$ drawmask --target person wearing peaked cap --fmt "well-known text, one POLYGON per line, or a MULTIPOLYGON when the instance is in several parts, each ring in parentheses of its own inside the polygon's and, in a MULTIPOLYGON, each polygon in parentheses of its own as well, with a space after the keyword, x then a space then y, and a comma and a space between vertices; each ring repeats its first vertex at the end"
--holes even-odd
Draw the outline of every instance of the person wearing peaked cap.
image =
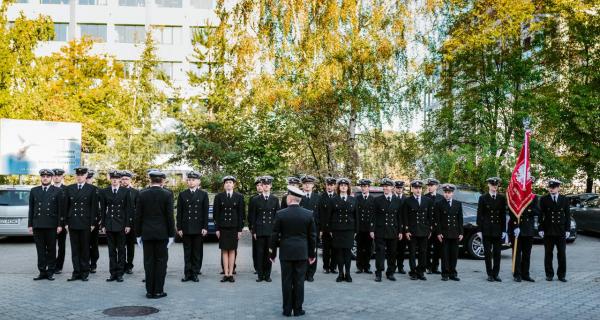
POLYGON ((337 180, 337 194, 332 201, 333 205, 330 211, 330 218, 329 227, 333 239, 332 244, 336 258, 338 269, 338 276, 335 282, 352 282, 352 278, 350 274, 351 260, 351 250, 354 245, 354 240, 356 233, 358 220, 356 217, 356 208, 355 199, 351 193, 350 179, 345 178, 341 178, 337 180))
POLYGON ((123 188, 128 191, 132 206, 132 212, 134 213, 130 220, 130 231, 126 235, 126 239, 125 254, 126 256, 124 273, 129 274, 133 274, 133 263, 135 255, 135 248, 137 244, 136 233, 134 227, 134 221, 133 221, 135 214, 138 196, 139 196, 139 190, 133 187, 132 183, 132 179, 134 175, 131 171, 123 170, 122 175, 120 182, 123 188))
POLYGON ((554 276, 553 259, 554 246, 557 250, 558 267, 556 273, 560 282, 566 282, 566 241, 570 235, 570 227, 571 217, 569 201, 566 197, 560 194, 560 181, 553 179, 548 181, 548 194, 544 195, 540 200, 539 234, 544 240, 545 255, 544 260, 545 273, 547 281, 552 281, 554 276))
POLYGON ((257 277, 256 282, 263 282, 261 281, 271 282, 271 264, 269 260, 269 248, 271 235, 272 235, 276 212, 280 209, 279 199, 275 196, 271 194, 271 188, 273 179, 270 175, 261 177, 262 189, 262 194, 252 197, 248 206, 248 224, 252 237, 255 250, 255 256, 254 256, 257 272, 257 277))
POLYGON ((383 188, 383 195, 373 199, 373 212, 370 232, 370 236, 375 242, 375 251, 376 265, 375 282, 382 282, 382 274, 385 270, 386 278, 391 281, 396 281, 394 274, 396 268, 396 264, 397 241, 403 239, 402 232, 401 205, 402 203, 399 198, 395 197, 393 193, 394 185, 394 181, 387 178, 383 178, 380 183, 383 188), (387 259, 387 269, 384 267, 387 259))
MULTIPOLYGON (((313 219, 315 222, 316 230, 319 230, 320 226, 320 214, 319 210, 320 196, 318 193, 314 192, 314 186, 316 181, 317 181, 316 177, 309 175, 304 175, 301 179, 302 186, 302 190, 306 194, 301 198, 300 206, 306 209, 311 211, 313 215, 313 219)), ((315 263, 308 265, 305 280, 310 282, 314 281, 314 276, 316 272, 317 268, 317 264, 316 260, 315 263)), ((317 242, 319 242, 320 237, 317 232, 317 242)), ((315 251, 315 258, 318 259, 318 255, 315 251)), ((316 247, 315 250, 319 250, 316 247)))
POLYGON ((116 170, 109 171, 110 182, 109 186, 99 190, 100 210, 100 227, 106 235, 108 245, 109 261, 109 268, 110 276, 106 281, 110 282, 114 281, 123 282, 123 278, 125 267, 125 261, 126 257, 125 250, 126 235, 130 232, 133 219, 133 206, 129 195, 129 191, 121 187, 121 172, 116 170))
POLYGON ((62 216, 61 189, 54 187, 51 183, 54 172, 48 169, 43 169, 39 171, 41 179, 41 185, 31 189, 29 199, 28 222, 28 230, 33 236, 35 242, 37 255, 37 263, 39 275, 32 280, 38 280, 47 279, 51 281, 54 280, 55 265, 56 259, 56 236, 62 229, 61 223, 63 218, 62 216))
POLYGON ((235 282, 233 275, 236 257, 236 252, 244 223, 245 213, 245 207, 243 195, 234 191, 236 179, 232 176, 227 176, 222 179, 223 182, 224 192, 218 193, 213 200, 213 214, 215 226, 217 230, 216 234, 219 240, 219 247, 222 253, 224 276, 220 282, 235 282))
POLYGON ((332 201, 336 194, 336 179, 332 177, 325 177, 325 189, 319 196, 319 200, 317 205, 318 217, 318 236, 321 240, 322 246, 323 271, 327 274, 332 273, 336 273, 336 264, 332 244, 332 238, 329 229, 330 215, 330 211, 332 207, 332 201))
MULTIPOLYGON (((293 176, 286 178, 287 184, 289 186, 294 186, 298 188, 300 187, 301 182, 300 178, 293 176)), ((286 200, 287 194, 284 194, 282 197, 280 207, 282 208, 286 208, 287 206, 287 202, 286 200)))
POLYGON ((99 211, 99 204, 98 195, 96 187, 86 182, 88 172, 88 168, 75 168, 76 178, 76 183, 70 185, 66 188, 65 203, 66 210, 65 227, 68 230, 70 242, 73 267, 73 273, 71 277, 68 281, 73 281, 77 280, 88 281, 88 277, 90 272, 91 235, 94 230, 97 230, 99 211))
POLYGON ((458 246, 463 237, 464 232, 463 227, 463 211, 461 202, 453 199, 454 192, 456 188, 453 184, 445 184, 441 187, 444 193, 443 199, 434 204, 434 232, 436 241, 442 244, 442 280, 447 281, 448 279, 456 281, 460 280, 457 276, 456 266, 458 257, 458 246))
POLYGON ((370 193, 370 186, 373 182, 368 179, 361 179, 357 182, 361 190, 360 194, 356 194, 356 208, 358 223, 358 228, 356 238, 357 245, 356 264, 357 272, 358 274, 363 273, 372 274, 370 262, 371 256, 372 256, 373 240, 370 235, 371 225, 372 227, 373 203, 373 197, 370 193))
POLYGON ((300 316, 306 314, 303 309, 304 293, 304 285, 307 263, 312 264, 316 263, 316 227, 312 214, 309 210, 302 208, 299 204, 305 193, 297 187, 288 185, 288 207, 277 212, 270 243, 270 259, 273 263, 277 255, 277 248, 279 248, 279 257, 281 269, 283 305, 283 316, 291 316, 293 311, 294 316, 300 316))
POLYGON ((513 281, 518 282, 524 281, 531 282, 536 282, 530 275, 530 257, 534 239, 533 238, 536 234, 535 221, 536 217, 540 218, 539 197, 535 196, 529 204, 525 208, 518 218, 510 209, 509 212, 510 219, 509 224, 513 232, 508 232, 512 239, 511 243, 515 244, 516 248, 514 249, 516 257, 514 259, 513 281), (514 240, 518 237, 518 241, 514 240))
POLYGON ((507 200, 505 196, 498 193, 498 189, 500 182, 500 178, 493 177, 487 179, 488 187, 488 193, 481 195, 479 198, 477 210, 477 235, 481 238, 483 243, 487 277, 487 281, 494 282, 501 282, 502 280, 498 277, 500 268, 502 240, 507 239, 506 226, 506 216, 508 212, 507 200))
MULTIPOLYGON (((263 185, 261 180, 262 178, 263 177, 259 176, 255 178, 254 182, 256 189, 256 194, 250 198, 249 202, 251 203, 253 199, 253 198, 262 196, 263 190, 263 185)), ((254 274, 258 274, 258 265, 257 260, 258 262, 256 255, 257 255, 256 251, 257 251, 256 241, 253 236, 252 238, 251 236, 252 242, 252 255, 254 271, 254 274)), ((250 226, 250 222, 248 222, 249 224, 250 226)))
MULTIPOLYGON (((61 231, 57 235, 56 239, 57 245, 57 254, 54 274, 61 274, 63 269, 66 251, 66 241, 68 232, 65 227, 65 223, 64 214, 63 215, 63 219, 61 219, 61 231)), ((61 206, 64 210, 65 206, 66 185, 63 184, 64 178, 65 170, 58 168, 52 169, 54 175, 52 178, 54 186, 60 189, 60 196, 61 206)))
POLYGON ((93 184, 93 180, 91 179, 93 179, 95 175, 95 171, 91 170, 89 170, 87 174, 86 181, 86 183, 93 184))
POLYGON ((174 241, 175 235, 174 206, 174 198, 172 193, 162 187, 165 174, 158 171, 149 172, 150 182, 150 186, 139 193, 137 202, 134 223, 137 243, 143 249, 145 278, 146 297, 150 299, 161 298, 168 296, 164 291, 164 286, 167 268, 168 258, 168 249, 174 241))
MULTIPOLYGON (((97 262, 99 259, 99 231, 100 229, 99 224, 101 216, 99 212, 95 224, 95 228, 91 231, 90 238, 90 255, 89 253, 90 259, 90 273, 96 273, 97 266, 97 262)), ((98 195, 100 189, 95 185, 94 186, 95 176, 96 172, 92 170, 88 170, 86 180, 86 184, 92 186, 98 195)), ((99 200, 99 196, 97 199, 99 200)))
POLYGON ((432 233, 433 223, 433 201, 426 197, 422 196, 422 192, 423 182, 419 180, 413 180, 411 183, 411 189, 412 195, 404 200, 402 206, 402 213, 405 235, 408 242, 410 254, 409 258, 410 270, 410 280, 426 280, 424 273, 426 269, 427 259, 427 242, 432 233))
MULTIPOLYGON (((397 241, 396 256, 396 273, 406 274, 404 267, 405 253, 408 248, 408 243, 405 237, 397 241)), ((394 180, 394 197, 400 200, 401 204, 405 198, 404 192, 404 188, 405 182, 401 180, 394 180)))
POLYGON ((199 281, 198 276, 201 275, 201 270, 203 259, 203 238, 207 235, 208 229, 209 200, 208 193, 200 189, 200 181, 201 175, 195 171, 191 171, 187 173, 187 189, 180 192, 177 201, 177 205, 176 226, 177 232, 183 243, 184 263, 184 275, 181 282, 191 281, 195 282, 199 281))
MULTIPOLYGON (((441 258, 442 248, 442 243, 435 238, 437 237, 430 237, 428 240, 428 255, 427 268, 428 274, 440 274, 439 267, 441 258)), ((444 200, 444 196, 437 193, 438 188, 440 183, 438 179, 433 178, 429 178, 426 180, 427 192, 424 196, 428 198, 434 202, 434 206, 436 202, 444 200)))

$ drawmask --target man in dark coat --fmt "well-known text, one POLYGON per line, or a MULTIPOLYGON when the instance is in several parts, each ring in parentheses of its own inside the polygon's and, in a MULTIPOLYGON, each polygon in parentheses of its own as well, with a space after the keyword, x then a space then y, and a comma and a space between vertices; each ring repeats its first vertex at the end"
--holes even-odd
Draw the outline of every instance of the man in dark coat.
MULTIPOLYGON (((442 250, 442 245, 434 235, 428 239, 428 250, 427 269, 429 274, 440 274, 439 268, 442 250)), ((444 200, 443 196, 437 193, 438 188, 440 183, 438 179, 433 178, 429 178, 426 180, 427 192, 424 196, 429 198, 433 202, 434 206, 436 202, 444 200)))
MULTIPOLYGON (((406 274, 404 267, 405 253, 408 248, 408 242, 406 237, 402 237, 402 239, 397 241, 396 256, 396 261, 397 273, 406 274)), ((405 181, 401 180, 394 181, 395 186, 394 193, 394 197, 400 200, 400 205, 402 208, 402 203, 405 199, 404 190, 405 181)), ((403 230, 400 231, 403 232, 403 230)))
POLYGON ((571 217, 569 201, 566 197, 560 194, 560 181, 553 179, 548 182, 549 193, 540 199, 539 235, 544 238, 545 255, 544 262, 546 277, 546 281, 552 281, 554 276, 553 259, 553 252, 555 246, 557 250, 558 268, 556 274, 560 282, 566 282, 566 240, 570 235, 570 227, 571 217))
MULTIPOLYGON (((61 231, 57 235, 57 253, 55 269, 54 274, 61 274, 63 269, 66 251, 66 241, 68 233, 65 227, 64 213, 60 213, 63 214, 63 218, 61 221, 61 231)), ((53 186, 59 188, 61 192, 60 195, 61 207, 65 210, 66 192, 66 188, 67 186, 63 183, 64 179, 65 170, 58 168, 52 169, 54 174, 53 179, 53 186)))
POLYGON ((270 255, 272 263, 277 256, 277 247, 279 247, 279 257, 281 268, 282 281, 283 311, 283 316, 291 316, 293 311, 294 316, 300 316, 306 314, 303 309, 304 293, 304 283, 307 265, 307 259, 309 264, 315 263, 316 231, 315 221, 310 211, 299 206, 301 199, 304 195, 304 192, 298 188, 293 186, 288 186, 288 194, 287 201, 288 207, 277 212, 271 240, 270 255))
POLYGON ((463 225, 463 211, 461 202, 453 199, 454 192, 457 188, 451 184, 445 184, 441 187, 444 192, 443 199, 438 201, 434 204, 434 229, 436 236, 436 240, 442 244, 442 280, 447 281, 448 279, 456 281, 461 281, 457 276, 456 266, 457 264, 459 243, 462 241, 464 232, 463 225))
POLYGON ((409 242, 410 256, 410 279, 414 280, 418 279, 422 280, 426 280, 424 273, 426 269, 427 257, 427 243, 428 239, 431 235, 433 226, 433 201, 428 198, 421 195, 423 182, 419 180, 414 180, 410 182, 412 195, 403 201, 402 213, 405 229, 405 236, 409 242))
POLYGON ((374 199, 369 191, 372 181, 368 179, 361 179, 357 182, 361 189, 361 193, 355 196, 358 222, 358 227, 356 239, 357 245, 356 267, 357 269, 356 273, 363 273, 372 274, 370 263, 373 250, 373 239, 370 234, 373 222, 373 205, 374 199))
POLYGON ((336 273, 336 265, 333 253, 332 238, 329 228, 330 215, 329 215, 332 205, 333 198, 335 197, 336 179, 332 177, 327 177, 325 180, 325 191, 320 196, 318 205, 319 219, 319 228, 318 232, 322 242, 322 250, 323 268, 325 273, 336 273))
MULTIPOLYGON (((301 182, 300 178, 293 176, 291 176, 286 178, 288 187, 289 186, 294 186, 299 188, 301 184, 301 182)), ((287 207, 287 200, 286 202, 287 193, 282 196, 280 208, 281 207, 282 209, 287 207)))
POLYGON ((480 196, 477 209, 477 226, 478 236, 483 239, 486 270, 488 276, 487 280, 491 282, 495 281, 501 282, 499 276, 501 251, 502 241, 507 238, 506 230, 507 200, 505 196, 498 193, 498 189, 501 179, 497 177, 487 178, 489 192, 480 196))
POLYGON ((70 240, 73 268, 73 272, 72 277, 67 281, 73 281, 77 280, 88 281, 88 277, 90 272, 90 242, 91 232, 96 229, 99 220, 98 216, 99 208, 98 194, 95 186, 85 182, 88 174, 88 169, 84 167, 75 168, 76 179, 76 183, 69 185, 66 191, 66 216, 65 227, 68 229, 70 240))
POLYGON ((29 198, 28 227, 29 233, 33 235, 36 247, 37 255, 37 262, 39 275, 32 280, 38 280, 47 279, 53 282, 54 278, 56 255, 56 235, 62 231, 62 222, 63 218, 62 209, 62 204, 63 198, 61 189, 51 185, 53 171, 48 169, 43 169, 39 171, 41 179, 41 186, 37 186, 31 189, 29 198))
POLYGON ((270 193, 272 184, 273 178, 269 176, 261 176, 262 194, 251 199, 248 209, 248 216, 249 228, 253 238, 256 242, 257 273, 258 277, 256 281, 260 282, 264 281, 271 282, 271 264, 269 260, 269 252, 270 240, 273 233, 273 228, 277 211, 280 209, 279 199, 270 193))
MULTIPOLYGON (((262 176, 261 178, 260 176, 255 178, 254 184, 256 189, 256 194, 250 198, 250 203, 254 197, 262 196, 263 188, 261 180, 262 176)), ((258 267, 256 253, 256 241, 253 236, 252 239, 252 255, 254 271, 254 274, 258 274, 258 267)))
POLYGON ((187 173, 187 179, 188 189, 179 193, 177 204, 177 210, 176 223, 177 231, 183 242, 184 258, 184 275, 182 282, 190 281, 199 282, 198 276, 201 272, 203 257, 203 237, 207 236, 208 226, 208 222, 209 204, 208 193, 200 189, 200 174, 194 170, 187 173))
MULTIPOLYGON (((126 234, 126 253, 125 274, 132 274, 134 265, 133 264, 135 252, 136 240, 136 236, 134 228, 133 230, 134 225, 132 223, 131 227, 130 232, 126 234)), ((133 187, 132 183, 133 173, 127 170, 122 171, 121 184, 122 187, 129 191, 130 202, 131 202, 134 215, 135 215, 135 206, 137 202, 137 197, 139 194, 139 190, 133 187)))
POLYGON ((167 270, 168 252, 169 246, 173 243, 175 234, 174 212, 173 203, 174 201, 172 193, 162 187, 163 180, 166 179, 166 175, 159 171, 151 171, 149 174, 151 183, 149 188, 142 190, 139 195, 136 206, 136 213, 134 222, 137 235, 137 242, 143 248, 144 258, 146 293, 146 298, 162 298, 168 296, 164 289, 164 284, 167 270))
MULTIPOLYGON (((317 230, 319 230, 320 224, 319 207, 320 199, 320 195, 314 191, 314 186, 317 180, 316 177, 309 175, 305 175, 301 177, 302 189, 305 194, 301 199, 300 206, 311 211, 312 211, 316 226, 317 230)), ((315 263, 308 265, 307 268, 306 281, 310 282, 314 281, 314 276, 316 272, 317 266, 316 260, 315 263)), ((318 232, 317 233, 317 243, 319 243, 320 239, 318 232)), ((318 254, 315 253, 315 259, 318 259, 318 254)), ((314 249, 318 251, 317 247, 314 249)))
POLYGON ((111 185, 99 191, 100 207, 100 226, 106 235, 108 244, 110 277, 106 280, 110 282, 114 281, 123 282, 123 276, 125 268, 125 241, 126 235, 130 232, 134 214, 129 191, 120 186, 121 173, 115 170, 109 173, 111 185))
MULTIPOLYGON (((96 273, 97 266, 97 262, 99 259, 99 233, 100 229, 99 225, 100 219, 100 215, 98 215, 95 225, 94 229, 90 232, 90 242, 89 240, 90 248, 89 256, 90 260, 89 262, 90 268, 90 273, 96 273)), ((86 184, 87 184, 94 188, 95 192, 98 194, 99 188, 94 184, 95 176, 95 171, 91 170, 88 170, 86 180, 86 184)), ((97 204, 99 213, 99 202, 97 204)), ((97 199, 99 200, 99 196, 97 195, 97 199)))
POLYGON ((537 195, 523 211, 518 219, 511 210, 509 210, 510 218, 510 225, 514 237, 512 243, 515 243, 514 238, 518 238, 516 250, 514 250, 516 255, 513 276, 514 281, 521 282, 522 280, 530 282, 536 282, 530 276, 530 258, 533 242, 533 237, 535 234, 535 229, 534 225, 536 216, 539 216, 539 210, 537 195))

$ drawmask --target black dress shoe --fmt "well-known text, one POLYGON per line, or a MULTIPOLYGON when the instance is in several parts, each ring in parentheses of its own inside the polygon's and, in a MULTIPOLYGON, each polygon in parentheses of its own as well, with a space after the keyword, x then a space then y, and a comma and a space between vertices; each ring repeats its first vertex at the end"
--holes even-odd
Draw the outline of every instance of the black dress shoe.
POLYGON ((496 281, 494 279, 494 277, 490 276, 489 276, 487 277, 487 281, 492 282, 496 281))
POLYGON ((346 275, 345 276, 345 281, 348 282, 352 282, 352 279, 350 275, 348 274, 346 275))
POLYGON ((410 280, 417 280, 418 279, 417 275, 411 274, 410 276, 410 280))
POLYGON ((406 274, 406 271, 402 268, 398 270, 398 273, 402 274, 406 274))
POLYGON ((336 278, 336 282, 340 282, 344 281, 344 277, 341 275, 340 275, 336 278))
POLYGON ((116 277, 110 276, 112 277, 110 277, 107 279, 106 280, 107 282, 111 282, 116 280, 116 277))
POLYGON ((235 278, 232 276, 230 276, 228 280, 228 281, 232 283, 235 282, 235 278))
POLYGON ((423 280, 424 281, 428 279, 423 275, 419 275, 418 278, 419 280, 423 280))
POLYGON ((362 274, 363 272, 363 271, 359 269, 360 270, 358 270, 354 273, 358 274, 362 274))
POLYGON ((374 273, 370 270, 364 270, 364 273, 368 274, 372 274, 374 273))
POLYGON ((272 282, 272 281, 271 277, 266 277, 265 280, 267 282, 272 282))
POLYGON ((324 269, 324 273, 327 274, 331 273, 330 272, 330 270, 328 269, 324 269))
POLYGON ((563 282, 567 282, 567 279, 563 277, 564 278, 559 278, 559 281, 563 282))
POLYGON ((444 281, 448 281, 448 277, 444 276, 442 276, 441 280, 444 281))
POLYGON ((125 272, 127 274, 132 274, 133 273, 131 269, 126 269, 125 272))
POLYGON ((228 276, 223 276, 223 278, 219 281, 222 282, 228 282, 229 278, 228 276))
POLYGON ((90 271, 89 272, 93 274, 97 273, 96 272, 96 268, 90 268, 90 271))
POLYGON ((283 316, 290 317, 292 316, 292 312, 290 311, 283 311, 282 314, 283 316))
POLYGON ((494 281, 498 282, 502 282, 501 278, 498 277, 500 276, 495 276, 494 279, 494 281))
POLYGON ((81 281, 86 282, 89 280, 87 276, 82 276, 81 279, 81 281))
POLYGON ((55 279, 53 275, 54 274, 48 274, 46 278, 46 279, 50 281, 54 281, 55 279))
POLYGON ((182 278, 181 281, 182 282, 186 282, 191 280, 190 277, 186 276, 182 278))
POLYGON ((116 279, 117 282, 123 282, 124 280, 122 276, 118 276, 116 279))
POLYGON ((460 281, 460 278, 459 278, 455 276, 451 277, 450 276, 450 280, 456 281, 460 281))
POLYGON ((153 296, 155 297, 153 298, 158 299, 163 298, 167 296, 167 293, 163 292, 161 293, 159 293, 153 296))
POLYGON ((263 281, 263 277, 261 277, 259 276, 256 280, 256 282, 262 282, 263 281))
POLYGON ((146 296, 146 298, 151 299, 155 298, 154 297, 154 295, 150 293, 147 293, 146 296))
POLYGON ((68 282, 75 281, 80 279, 80 277, 78 276, 73 275, 71 278, 67 279, 68 282))
POLYGON ((305 315, 305 311, 301 309, 302 310, 295 310, 294 312, 294 316, 301 316, 305 315))
POLYGON ((546 281, 553 281, 553 277, 546 277, 546 281))
POLYGON ((194 282, 199 282, 199 280, 198 276, 194 275, 191 280, 194 282))
POLYGON ((528 276, 526 277, 522 277, 522 280, 530 282, 534 282, 536 281, 532 278, 528 276))
POLYGON ((391 274, 387 275, 386 274, 386 278, 391 281, 396 281, 396 278, 391 274))
POLYGON ((57 270, 53 273, 56 274, 61 274, 62 272, 62 270, 60 269, 58 270, 57 270))
POLYGON ((44 274, 41 274, 41 273, 36 277, 32 279, 35 281, 37 281, 42 280, 47 278, 48 277, 44 274))
POLYGON ((314 280, 314 277, 312 276, 308 276, 306 279, 306 281, 311 282, 315 281, 314 280))
POLYGON ((521 277, 514 276, 516 277, 513 278, 515 282, 521 282, 521 280, 522 282, 521 277))

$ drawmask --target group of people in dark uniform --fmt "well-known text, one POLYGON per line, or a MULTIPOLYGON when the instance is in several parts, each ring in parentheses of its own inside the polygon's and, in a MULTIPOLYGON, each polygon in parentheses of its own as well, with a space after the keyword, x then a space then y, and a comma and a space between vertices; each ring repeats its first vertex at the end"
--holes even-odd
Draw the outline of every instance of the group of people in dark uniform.
MULTIPOLYGON (((350 179, 326 177, 324 191, 319 194, 314 190, 317 179, 313 176, 289 177, 287 191, 280 201, 271 191, 273 176, 262 176, 255 179, 257 194, 249 198, 247 220, 252 239, 252 258, 258 282, 271 282, 271 269, 278 250, 282 273, 283 315, 302 315, 303 281, 313 282, 316 273, 317 243, 322 242, 324 273, 337 273, 336 282, 352 282, 351 269, 352 249, 356 240, 356 273, 373 274, 370 263, 374 247, 375 255, 375 282, 381 282, 384 273, 388 280, 395 281, 395 272, 404 274, 404 254, 409 251, 410 280, 427 280, 425 273, 439 273, 443 281, 460 281, 456 268, 459 244, 464 235, 462 202, 453 199, 456 186, 443 183, 441 195, 436 191, 441 182, 435 179, 410 181, 410 196, 404 195, 404 182, 385 178, 379 180, 384 194, 375 197, 370 193, 371 179, 358 180, 361 192, 353 194, 350 179), (426 185, 427 193, 421 194, 426 185)), ((185 268, 182 281, 198 282, 201 274, 203 251, 203 238, 207 235, 209 203, 208 194, 200 188, 200 173, 192 171, 187 174, 187 188, 177 196, 177 214, 174 218, 174 193, 163 186, 167 175, 155 169, 149 170, 150 186, 139 191, 131 186, 132 173, 127 171, 110 171, 110 186, 100 190, 91 184, 88 168, 75 168, 76 183, 69 186, 62 185, 63 169, 40 170, 41 184, 31 190, 29 213, 29 227, 35 238, 40 275, 33 280, 54 280, 54 274, 60 273, 63 264, 56 259, 56 245, 58 240, 60 258, 67 232, 70 236, 73 270, 70 280, 87 281, 94 268, 92 232, 101 228, 108 239, 110 281, 122 282, 124 273, 131 273, 135 242, 143 249, 147 298, 165 297, 164 287, 169 249, 177 232, 183 242, 185 268)), ((518 241, 514 281, 533 281, 529 274, 534 215, 539 215, 539 233, 544 239, 546 251, 545 265, 547 280, 552 280, 554 273, 552 265, 553 247, 557 248, 559 265, 557 273, 559 280, 566 281, 565 240, 569 236, 570 218, 568 200, 559 194, 560 182, 554 179, 549 182, 549 194, 530 204, 518 219, 508 210, 506 198, 498 192, 500 178, 487 179, 489 191, 480 197, 477 213, 477 232, 483 243, 488 281, 499 281, 500 250, 509 230, 518 241)), ((221 254, 223 269, 221 282, 234 282, 235 266, 238 244, 246 218, 245 196, 235 191, 236 177, 226 175, 222 180, 223 190, 214 197, 213 216, 221 254)))

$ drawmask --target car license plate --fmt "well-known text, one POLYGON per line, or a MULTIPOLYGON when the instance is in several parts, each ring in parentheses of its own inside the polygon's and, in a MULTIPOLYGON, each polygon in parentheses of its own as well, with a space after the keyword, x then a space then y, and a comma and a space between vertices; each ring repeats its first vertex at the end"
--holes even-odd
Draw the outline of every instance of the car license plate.
POLYGON ((19 224, 19 220, 21 219, 15 218, 0 218, 0 224, 8 225, 12 225, 19 224))

